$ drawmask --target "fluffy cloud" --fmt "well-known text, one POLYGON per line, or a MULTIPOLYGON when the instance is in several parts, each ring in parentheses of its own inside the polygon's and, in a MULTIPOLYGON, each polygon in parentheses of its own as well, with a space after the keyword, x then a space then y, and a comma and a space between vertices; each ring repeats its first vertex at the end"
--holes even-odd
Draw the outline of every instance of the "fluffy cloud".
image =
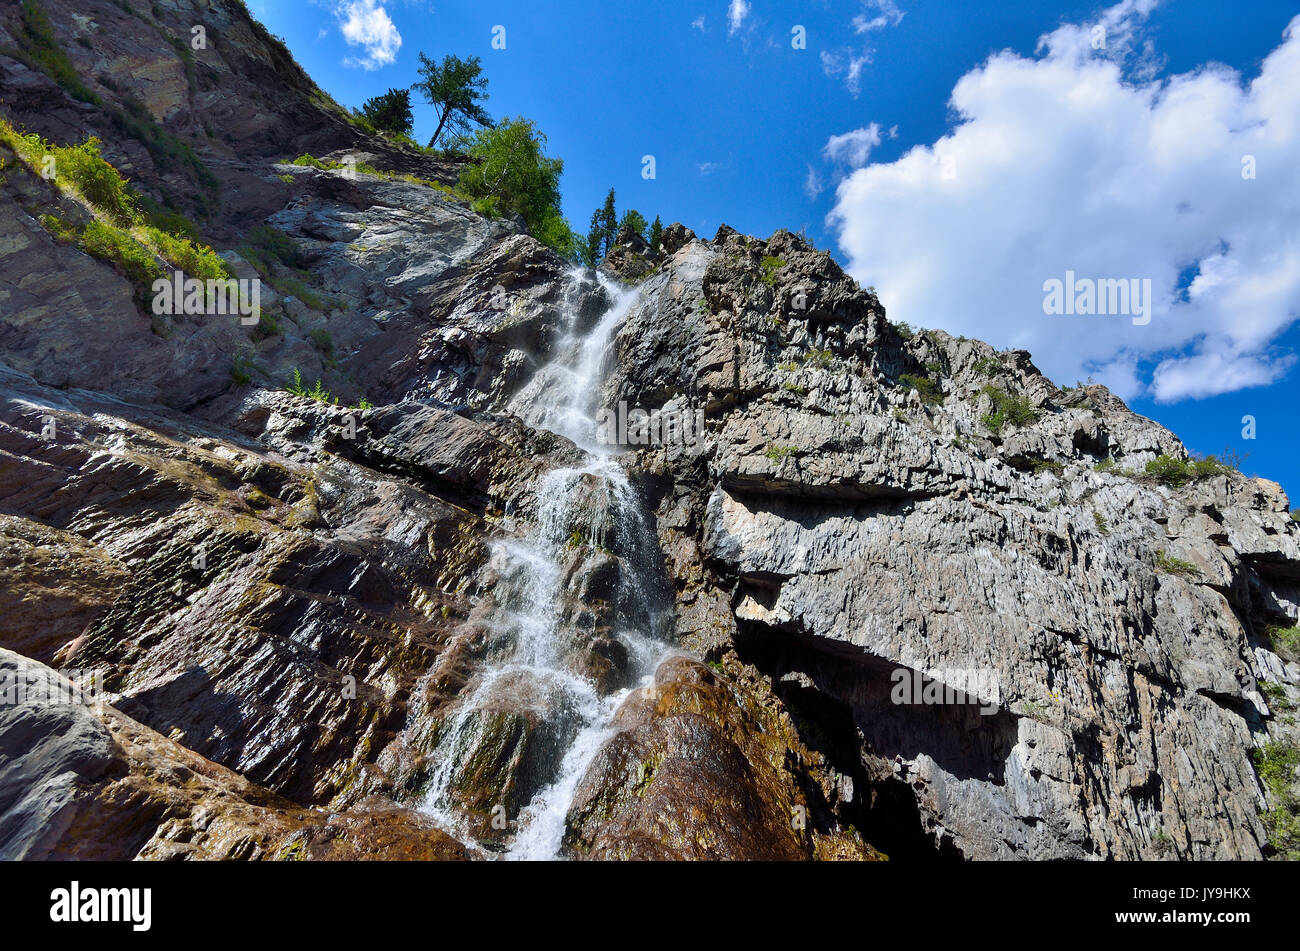
POLYGON ((365 54, 360 57, 348 57, 345 61, 346 65, 359 66, 369 71, 393 63, 402 44, 402 38, 390 16, 378 0, 346 0, 336 8, 342 34, 349 46, 361 46, 365 54))
POLYGON ((751 4, 745 0, 730 0, 728 11, 728 35, 735 34, 743 25, 751 10, 751 4))
MULTIPOLYGON (((951 133, 894 161, 860 167, 839 184, 829 220, 856 279, 877 287, 893 318, 1031 350, 1043 371, 1065 383, 1093 375, 1129 398, 1149 390, 1161 402, 1200 397, 1273 382, 1289 369, 1294 358, 1277 350, 1275 340, 1300 314, 1300 17, 1295 18, 1251 82, 1215 63, 1166 79, 1151 75, 1155 53, 1141 35, 1142 21, 1154 0, 1125 0, 1092 24, 1063 26, 1043 38, 1034 57, 999 52, 958 80, 949 103, 959 119, 951 133), (1093 279, 1150 278, 1155 295, 1151 321, 1139 326, 1126 316, 1045 316, 1043 283, 1068 272, 1093 279)), ((879 144, 875 124, 831 139, 826 148, 854 155, 847 143, 879 144)))
POLYGON ((830 136, 824 148, 824 155, 830 161, 856 168, 867 165, 872 148, 879 145, 881 141, 880 129, 877 123, 871 123, 869 126, 838 135, 830 136))

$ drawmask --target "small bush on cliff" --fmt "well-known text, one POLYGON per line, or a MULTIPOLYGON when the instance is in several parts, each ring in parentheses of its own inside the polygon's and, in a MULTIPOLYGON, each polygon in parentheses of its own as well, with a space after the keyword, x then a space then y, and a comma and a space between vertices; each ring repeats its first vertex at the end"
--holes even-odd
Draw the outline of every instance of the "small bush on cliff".
POLYGON ((773 444, 768 446, 765 451, 765 455, 770 461, 779 466, 786 459, 796 454, 798 451, 797 447, 787 445, 773 444))
POLYGON ((1296 626, 1285 628, 1273 626, 1266 629, 1266 635, 1273 650, 1287 660, 1291 662, 1300 662, 1300 627, 1296 626))
POLYGON ((1190 562, 1170 556, 1163 550, 1159 550, 1156 554, 1155 565, 1157 570, 1165 573, 1179 575, 1193 575, 1200 574, 1200 570, 1197 566, 1190 562))
POLYGON ((1213 456, 1192 460, 1184 460, 1164 454, 1146 463, 1144 474, 1147 479, 1176 488, 1234 470, 1232 466, 1213 456))
POLYGON ((1271 806, 1260 815, 1268 834, 1269 847, 1280 857, 1290 860, 1300 860, 1300 796, 1296 795, 1297 771, 1300 767, 1300 748, 1294 744, 1274 741, 1252 751, 1251 757, 1261 782, 1267 790, 1271 806))
POLYGON ((97 220, 93 220, 85 226, 79 240, 79 245, 86 253, 116 265, 142 293, 151 286, 152 282, 163 275, 162 269, 157 263, 155 258, 146 248, 124 231, 105 224, 97 220))
POLYGON ((295 367, 292 371, 293 380, 286 388, 288 392, 294 395, 307 398, 329 405, 338 405, 338 397, 331 394, 323 388, 322 380, 318 378, 312 387, 307 387, 304 383, 300 371, 295 367))
POLYGON ((940 386, 932 377, 913 374, 900 374, 899 379, 900 383, 905 387, 916 390, 922 402, 928 405, 937 405, 942 403, 943 398, 940 386))
POLYGON ((761 280, 770 287, 774 287, 776 283, 776 274, 786 263, 783 259, 773 256, 765 256, 761 263, 762 275, 761 280))
POLYGON ((980 392, 989 397, 993 405, 992 411, 981 418, 983 424, 993 435, 1000 435, 1006 425, 1024 426, 1039 419, 1039 412, 1026 397, 1016 394, 1011 394, 997 386, 986 386, 980 392))

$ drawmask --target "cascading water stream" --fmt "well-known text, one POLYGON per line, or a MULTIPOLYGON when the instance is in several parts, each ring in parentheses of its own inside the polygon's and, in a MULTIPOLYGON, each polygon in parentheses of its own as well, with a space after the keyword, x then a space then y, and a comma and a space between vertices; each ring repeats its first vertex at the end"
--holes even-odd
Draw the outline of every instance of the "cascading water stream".
POLYGON ((596 415, 612 337, 638 296, 598 277, 613 302, 585 336, 577 327, 576 310, 567 339, 557 348, 563 356, 542 368, 509 408, 532 426, 565 436, 589 455, 585 465, 549 471, 539 482, 537 523, 531 536, 521 541, 499 541, 492 548, 492 565, 499 579, 492 594, 504 608, 498 618, 506 648, 499 659, 488 664, 440 737, 423 809, 456 834, 472 838, 456 808, 455 791, 459 773, 484 741, 494 711, 525 709, 543 723, 559 759, 519 814, 506 857, 520 859, 553 859, 560 852, 566 814, 575 790, 597 752, 612 732, 610 722, 630 687, 603 696, 595 683, 565 667, 566 643, 560 608, 564 578, 562 560, 579 524, 587 525, 594 536, 580 540, 616 554, 620 562, 619 585, 626 599, 636 603, 614 634, 627 652, 628 684, 647 684, 656 664, 667 654, 667 645, 655 638, 656 610, 653 597, 657 543, 640 499, 616 459, 615 448, 599 442, 596 415))

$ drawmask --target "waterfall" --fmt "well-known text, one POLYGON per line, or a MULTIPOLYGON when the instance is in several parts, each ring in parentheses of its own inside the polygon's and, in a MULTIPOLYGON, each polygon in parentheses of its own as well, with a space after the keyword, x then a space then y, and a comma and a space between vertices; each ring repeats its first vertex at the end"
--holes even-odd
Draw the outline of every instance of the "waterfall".
MULTIPOLYGON (((556 349, 562 355, 540 369, 512 402, 509 409, 533 427, 566 436, 588 455, 584 465, 550 471, 539 480, 537 522, 528 538, 493 543, 490 566, 498 579, 491 592, 500 608, 494 634, 504 646, 471 683, 466 696, 440 732, 422 808, 452 832, 471 842, 477 837, 457 803, 458 790, 488 774, 518 786, 532 783, 527 803, 520 805, 512 837, 505 840, 507 859, 550 859, 559 855, 567 812, 576 788, 597 752, 613 732, 610 724, 619 704, 634 686, 647 685, 668 646, 654 635, 664 616, 654 594, 658 589, 658 543, 641 499, 618 462, 616 449, 598 441, 596 418, 614 334, 637 299, 637 294, 597 275, 612 302, 592 328, 583 334, 573 306, 568 334, 556 349), (563 611, 566 560, 571 564, 579 544, 619 560, 613 636, 627 656, 623 685, 604 694, 593 678, 573 669, 572 637, 563 611), (501 768, 507 736, 517 738, 525 730, 522 757, 512 747, 508 767, 501 768)), ((570 301, 582 288, 581 272, 572 274, 570 301)))

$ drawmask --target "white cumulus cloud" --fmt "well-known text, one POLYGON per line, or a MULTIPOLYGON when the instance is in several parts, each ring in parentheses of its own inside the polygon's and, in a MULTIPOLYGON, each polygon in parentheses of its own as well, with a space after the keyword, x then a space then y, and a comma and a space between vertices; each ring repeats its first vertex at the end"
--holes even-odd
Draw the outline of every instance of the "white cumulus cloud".
POLYGON ((365 55, 345 59, 345 64, 373 70, 394 62, 403 39, 388 13, 378 0, 347 0, 336 7, 336 14, 340 22, 340 30, 348 45, 361 47, 365 55))
POLYGON ((881 143, 880 126, 874 122, 866 127, 830 137, 824 148, 824 154, 829 160, 855 168, 867 165, 872 149, 881 143))
MULTIPOLYGON (((1129 398, 1148 391, 1161 402, 1203 397, 1276 381, 1294 361, 1275 341, 1300 315, 1300 18, 1292 20, 1252 81, 1216 63, 1164 78, 1152 74, 1153 48, 1142 37, 1143 19, 1155 0, 1124 0, 1093 24, 1065 25, 1044 37, 1033 57, 1002 51, 960 78, 949 103, 957 118, 953 131, 929 145, 916 146, 895 161, 861 166, 840 182, 829 221, 855 278, 878 289, 893 318, 1031 350, 1041 369, 1065 384, 1092 376, 1129 398), (1067 270, 1089 279, 1151 279, 1154 301, 1150 322, 1142 326, 1125 316, 1045 316, 1044 281, 1065 279, 1067 270), (1104 27, 1105 47, 1096 47, 1097 25, 1104 27)), ((831 138, 826 148, 851 160, 879 142, 875 125, 831 138)))

